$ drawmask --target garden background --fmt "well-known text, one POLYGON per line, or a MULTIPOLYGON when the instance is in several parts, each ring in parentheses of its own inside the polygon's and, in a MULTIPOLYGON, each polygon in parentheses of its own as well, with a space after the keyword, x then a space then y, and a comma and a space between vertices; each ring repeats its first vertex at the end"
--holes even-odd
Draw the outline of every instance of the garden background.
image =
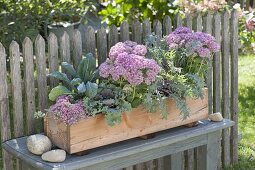
POLYGON ((217 11, 221 12, 227 9, 236 9, 239 13, 239 33, 240 47, 239 68, 239 134, 240 138, 239 147, 239 164, 225 169, 251 170, 255 169, 255 128, 254 126, 255 120, 255 40, 254 31, 255 33, 255 20, 253 7, 253 1, 242 1, 238 3, 234 1, 225 2, 224 0, 204 1, 189 1, 177 0, 173 1, 161 0, 112 0, 108 1, 92 0, 25 0, 21 1, 3 0, 0 3, 1 10, 0 15, 0 40, 7 50, 12 40, 16 40, 20 44, 27 35, 34 41, 39 32, 46 40, 50 32, 60 33, 56 36, 60 36, 64 29, 71 35, 74 28, 82 29, 81 24, 86 26, 90 25, 96 30, 101 27, 106 27, 113 24, 119 26, 121 22, 125 20, 131 23, 134 20, 143 20, 147 18, 152 21, 156 19, 161 19, 166 15, 173 16, 178 13, 183 19, 185 12, 195 16, 198 11, 204 13, 217 11))

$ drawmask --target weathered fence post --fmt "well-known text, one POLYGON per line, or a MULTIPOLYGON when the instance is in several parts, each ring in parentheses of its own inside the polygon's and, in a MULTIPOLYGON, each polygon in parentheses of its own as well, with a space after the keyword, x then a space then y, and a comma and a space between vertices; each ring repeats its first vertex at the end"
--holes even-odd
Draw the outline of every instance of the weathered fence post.
POLYGON ((31 40, 30 40, 27 36, 23 42, 22 47, 25 70, 24 72, 25 92, 25 107, 27 127, 27 134, 29 135, 35 133, 35 123, 34 114, 36 110, 35 105, 35 94, 34 75, 34 65, 33 58, 34 60, 33 49, 33 44, 31 40))
MULTIPOLYGON (((225 11, 222 16, 222 51, 222 100, 222 114, 224 118, 229 119, 229 71, 230 47, 230 42, 229 23, 229 11, 225 11)), ((222 166, 225 167, 230 165, 230 144, 229 133, 229 129, 224 129, 222 135, 222 166)))
POLYGON ((98 60, 98 64, 99 64, 103 63, 106 59, 108 54, 107 51, 107 36, 106 31, 103 27, 101 28, 97 31, 97 44, 98 60))
MULTIPOLYGON (((10 139, 11 137, 10 121, 9 112, 9 102, 8 91, 7 76, 6 59, 6 55, 4 46, 0 43, 0 83, 0 104, 1 124, 1 142, 3 142, 10 139)), ((3 168, 5 170, 9 170, 13 168, 12 165, 12 160, 10 155, 4 150, 2 150, 3 168)))
MULTIPOLYGON (((48 40, 48 49, 49 65, 49 72, 51 72, 58 71, 59 67, 58 49, 58 41, 56 35, 54 33, 50 33, 48 40)), ((58 83, 58 80, 52 77, 50 77, 50 88, 51 88, 55 87, 58 83)))
POLYGON ((230 146, 231 146, 230 150, 231 154, 231 162, 235 164, 236 163, 238 163, 238 151, 237 153, 238 147, 238 98, 238 15, 236 10, 233 10, 231 16, 231 23, 230 21, 231 29, 230 27, 231 33, 230 37, 231 49, 231 96, 230 105, 231 119, 236 122, 235 126, 231 127, 230 146))
MULTIPOLYGON (((41 35, 38 35, 35 41, 35 49, 36 61, 37 75, 37 79, 38 97, 38 106, 41 111, 45 112, 45 108, 46 110, 48 107, 48 90, 47 85, 46 68, 46 64, 45 45, 45 41, 41 35)), ((40 132, 43 128, 41 127, 43 126, 41 122, 40 132)))
POLYGON ((74 30, 73 37, 71 37, 72 39, 72 56, 74 68, 77 68, 82 58, 82 43, 81 34, 79 30, 74 30))
POLYGON ((125 41, 130 39, 129 36, 129 25, 127 21, 126 21, 122 22, 122 23, 120 27, 120 41, 124 42, 125 41))

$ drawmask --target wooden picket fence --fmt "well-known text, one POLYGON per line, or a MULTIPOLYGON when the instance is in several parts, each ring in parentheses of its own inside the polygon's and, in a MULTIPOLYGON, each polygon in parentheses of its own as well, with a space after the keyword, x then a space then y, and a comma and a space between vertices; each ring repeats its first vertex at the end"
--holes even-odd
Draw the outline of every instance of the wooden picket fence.
MULTIPOLYGON (((188 14, 184 20, 177 14, 173 20, 166 15, 162 22, 158 20, 152 23, 148 19, 143 22, 135 21, 130 25, 126 22, 122 23, 119 29, 113 25, 107 30, 103 28, 96 31, 90 26, 81 34, 78 30, 74 30, 73 37, 69 37, 66 32, 58 41, 54 34, 50 34, 46 42, 41 35, 38 35, 34 43, 26 37, 21 46, 14 41, 10 44, 9 51, 9 63, 6 59, 7 52, 0 42, 0 102, 1 124, 1 141, 3 142, 10 139, 42 131, 42 124, 34 119, 34 112, 37 110, 43 110, 49 108, 48 93, 49 88, 54 86, 58 83, 55 79, 47 78, 48 73, 59 69, 60 62, 65 61, 73 63, 76 68, 83 54, 90 52, 94 54, 98 59, 99 64, 104 62, 111 46, 120 41, 132 40, 137 42, 142 43, 146 36, 152 32, 161 37, 170 33, 177 27, 184 25, 189 27, 196 31, 203 31, 211 34, 216 37, 217 42, 221 44, 221 51, 216 53, 209 69, 207 83, 209 91, 209 113, 221 112, 225 118, 234 120, 237 124, 230 129, 223 130, 222 137, 221 157, 219 157, 219 167, 224 167, 238 162, 237 148, 238 140, 238 131, 237 127, 238 119, 238 35, 238 19, 236 11, 227 11, 221 14, 217 13, 212 14, 208 13, 203 16, 199 14, 193 18, 188 14), (39 131, 35 128, 39 126, 39 131)), ((141 164, 126 168, 127 169, 167 169, 177 161, 182 161, 183 165, 182 169, 190 170, 199 168, 201 164, 206 163, 200 153, 206 151, 206 147, 202 146, 197 148, 141 164)), ((8 153, 2 150, 2 155, 3 169, 9 170, 13 169, 14 162, 8 153)), ((16 167, 19 165, 17 160, 16 167)))

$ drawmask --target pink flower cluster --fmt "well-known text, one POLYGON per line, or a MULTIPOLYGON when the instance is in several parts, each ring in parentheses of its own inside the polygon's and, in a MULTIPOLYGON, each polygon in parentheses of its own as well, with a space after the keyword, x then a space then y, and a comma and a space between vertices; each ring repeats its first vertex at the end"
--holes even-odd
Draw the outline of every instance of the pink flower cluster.
POLYGON ((181 1, 180 6, 183 10, 185 13, 190 14, 195 14, 201 12, 212 11, 221 11, 227 8, 227 2, 224 0, 212 0, 210 1, 200 1, 197 3, 196 3, 192 1, 181 1))
POLYGON ((65 124, 70 125, 77 123, 80 119, 85 118, 86 118, 88 114, 86 112, 84 108, 83 103, 82 101, 77 101, 76 103, 72 104, 70 101, 71 97, 69 96, 64 96, 66 95, 58 97, 58 98, 55 104, 53 105, 49 108, 49 112, 52 113, 58 118, 65 123, 65 124))
POLYGON ((170 49, 186 48, 187 49, 192 52, 196 53, 201 57, 209 57, 211 53, 216 52, 218 52, 220 50, 220 46, 219 45, 216 41, 214 37, 206 33, 200 32, 193 32, 190 28, 184 27, 180 27, 170 34, 165 38, 166 42, 170 49))
POLYGON ((110 50, 109 55, 109 59, 105 62, 101 64, 99 68, 101 78, 102 77, 107 78, 110 76, 115 81, 120 80, 118 79, 122 78, 132 85, 138 85, 144 82, 148 85, 155 81, 156 76, 158 75, 160 71, 160 67, 156 62, 155 60, 151 59, 145 58, 147 51, 146 47, 144 45, 140 45, 135 42, 129 41, 125 41, 127 42, 120 42, 113 46, 110 50))
POLYGON ((245 24, 247 31, 251 32, 254 31, 255 27, 255 16, 251 15, 249 17, 245 22, 245 24))

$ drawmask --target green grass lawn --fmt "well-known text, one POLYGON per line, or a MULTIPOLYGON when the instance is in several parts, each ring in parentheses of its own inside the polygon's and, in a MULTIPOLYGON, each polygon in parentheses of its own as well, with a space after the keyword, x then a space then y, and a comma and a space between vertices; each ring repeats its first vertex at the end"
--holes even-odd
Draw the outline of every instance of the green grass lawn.
POLYGON ((229 170, 255 170, 255 55, 253 56, 240 56, 239 61, 239 131, 242 135, 242 139, 239 143, 239 164, 232 167, 226 169, 229 170))

